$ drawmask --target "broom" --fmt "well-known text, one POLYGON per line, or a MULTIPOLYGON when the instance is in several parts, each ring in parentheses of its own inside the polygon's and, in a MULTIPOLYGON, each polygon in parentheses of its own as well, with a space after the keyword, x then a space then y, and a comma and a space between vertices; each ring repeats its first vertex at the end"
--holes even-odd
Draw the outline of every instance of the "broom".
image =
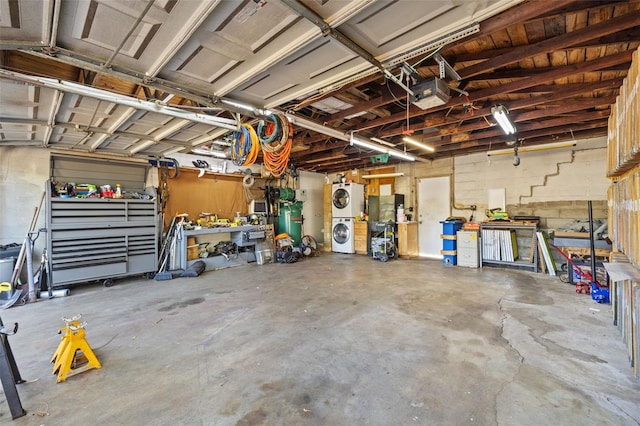
POLYGON ((177 231, 179 226, 182 226, 182 222, 186 216, 186 213, 181 215, 177 215, 174 219, 168 233, 163 245, 164 248, 162 252, 163 254, 161 263, 157 273, 155 274, 154 279, 159 281, 164 280, 169 280, 173 279, 173 275, 167 268, 170 258, 175 256, 176 245, 177 243, 177 231), (179 221, 174 220, 179 217, 179 221))

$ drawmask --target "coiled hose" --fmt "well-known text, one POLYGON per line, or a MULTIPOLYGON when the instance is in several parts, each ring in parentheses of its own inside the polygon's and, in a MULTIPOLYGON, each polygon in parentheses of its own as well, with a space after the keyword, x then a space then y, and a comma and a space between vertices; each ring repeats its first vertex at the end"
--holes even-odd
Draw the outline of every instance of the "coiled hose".
POLYGON ((255 163, 260 149, 260 145, 258 137, 252 126, 248 124, 242 124, 239 131, 235 131, 233 135, 233 140, 231 152, 232 162, 237 166, 249 166, 255 163))
POLYGON ((274 177, 281 177, 285 172, 287 168, 292 147, 294 130, 292 125, 282 113, 271 114, 261 121, 258 127, 258 137, 260 141, 263 152, 264 162, 265 169, 274 177))

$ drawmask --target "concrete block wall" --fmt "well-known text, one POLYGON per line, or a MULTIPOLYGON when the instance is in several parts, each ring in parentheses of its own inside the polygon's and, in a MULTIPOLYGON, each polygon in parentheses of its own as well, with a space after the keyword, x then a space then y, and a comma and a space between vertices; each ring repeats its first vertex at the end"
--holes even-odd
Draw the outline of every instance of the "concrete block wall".
MULTIPOLYGON (((498 206, 488 206, 488 192, 492 189, 505 188, 506 208, 511 215, 540 216, 543 229, 554 229, 574 219, 587 219, 587 200, 593 200, 594 219, 603 219, 607 217, 607 190, 610 184, 606 176, 606 137, 592 139, 575 141, 577 147, 524 153, 520 153, 521 163, 517 168, 512 165, 513 155, 489 157, 485 152, 451 159, 441 159, 430 162, 402 163, 397 166, 397 171, 404 172, 405 176, 396 179, 396 192, 405 194, 405 209, 416 205, 416 192, 417 179, 425 177, 453 176, 453 203, 457 206, 477 205, 474 221, 482 221, 486 218, 484 211, 498 206)), ((451 216, 469 217, 472 210, 451 208, 451 216)))
MULTIPOLYGON (((560 201, 534 202, 522 205, 507 205, 507 210, 510 215, 537 216, 541 218, 540 224, 541 228, 548 230, 552 230, 560 228, 573 220, 588 220, 588 201, 584 200, 575 200, 573 201, 560 201)), ((608 213, 608 204, 606 200, 593 200, 592 205, 593 219, 607 219, 608 213)))

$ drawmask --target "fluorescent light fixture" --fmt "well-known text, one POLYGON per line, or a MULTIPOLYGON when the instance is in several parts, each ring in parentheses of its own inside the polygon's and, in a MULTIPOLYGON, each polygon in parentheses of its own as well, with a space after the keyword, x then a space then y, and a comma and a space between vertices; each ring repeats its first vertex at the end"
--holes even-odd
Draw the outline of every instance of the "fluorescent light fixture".
POLYGON ((300 127, 320 133, 343 141, 350 142, 350 136, 336 129, 329 127, 323 125, 315 121, 304 118, 300 116, 297 116, 291 113, 284 113, 285 117, 292 123, 300 127))
POLYGON ((373 137, 371 138, 369 138, 373 141, 390 147, 394 147, 396 146, 392 143, 379 138, 373 137))
POLYGON ((415 157, 411 155, 403 153, 403 152, 397 150, 393 150, 393 149, 388 151, 389 155, 408 161, 415 161, 415 157))
MULTIPOLYGON (((550 150, 574 147, 576 146, 576 142, 557 142, 559 143, 554 143, 537 145, 525 147, 519 146, 518 149, 518 154, 529 152, 533 152, 550 150)), ((487 154, 487 156, 491 156, 514 155, 514 148, 509 148, 505 149, 490 151, 487 154)))
POLYGON ((350 145, 355 146, 357 146, 371 150, 383 153, 390 153, 388 149, 380 145, 373 143, 368 142, 357 138, 352 135, 351 134, 350 141, 350 145))
POLYGON ((404 172, 397 172, 393 173, 384 173, 378 174, 366 175, 360 176, 364 179, 368 179, 387 178, 391 178, 400 177, 404 176, 404 172))
POLYGON ((431 146, 425 144, 409 137, 402 137, 404 138, 402 140, 406 143, 425 150, 430 152, 434 152, 435 148, 431 146))
MULTIPOLYGON (((378 140, 376 144, 373 140, 365 139, 356 137, 352 134, 349 135, 341 132, 339 130, 325 126, 317 122, 289 113, 285 113, 285 115, 289 121, 300 127, 315 131, 328 136, 341 140, 348 141, 351 146, 356 146, 378 152, 391 155, 408 161, 416 161, 415 157, 406 154, 400 151, 385 147, 394 145, 386 141, 378 140), (383 141, 386 146, 382 145, 383 141)), ((421 159, 421 160, 426 161, 428 160, 421 159)))
POLYGON ((511 122, 508 117, 509 112, 505 106, 501 105, 497 105, 492 108, 492 114, 494 118, 503 130, 507 135, 511 134, 515 134, 516 130, 514 126, 511 122))

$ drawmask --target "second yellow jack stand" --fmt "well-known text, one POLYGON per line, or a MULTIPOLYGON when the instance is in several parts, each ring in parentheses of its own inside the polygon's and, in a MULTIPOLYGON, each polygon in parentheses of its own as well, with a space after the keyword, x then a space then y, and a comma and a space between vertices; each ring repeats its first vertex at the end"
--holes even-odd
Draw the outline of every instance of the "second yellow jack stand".
POLYGON ((86 334, 84 328, 87 323, 80 323, 81 315, 77 315, 69 319, 63 318, 66 324, 65 328, 59 329, 59 333, 65 332, 59 345, 50 361, 54 363, 53 374, 58 374, 57 381, 58 383, 73 375, 86 371, 93 368, 102 368, 100 363, 86 340, 86 334))

